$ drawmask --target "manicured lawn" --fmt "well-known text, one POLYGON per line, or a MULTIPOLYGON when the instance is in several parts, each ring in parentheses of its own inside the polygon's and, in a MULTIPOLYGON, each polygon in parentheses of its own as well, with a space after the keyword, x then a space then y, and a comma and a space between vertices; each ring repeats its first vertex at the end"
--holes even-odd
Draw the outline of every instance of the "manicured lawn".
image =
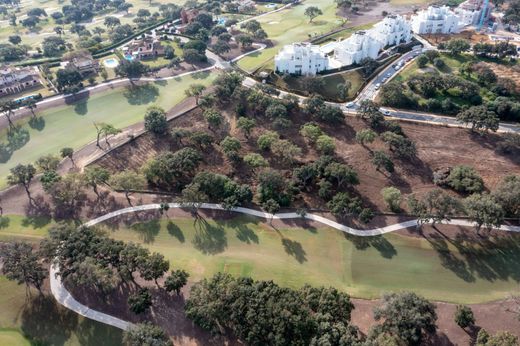
POLYGON ((431 299, 454 302, 475 303, 504 298, 517 289, 520 281, 520 268, 517 264, 520 259, 520 239, 491 240, 483 245, 450 242, 441 237, 427 239, 401 236, 396 234, 369 238, 347 237, 342 233, 329 228, 309 229, 296 228, 275 230, 256 219, 239 217, 222 221, 203 220, 195 222, 191 219, 161 220, 140 224, 110 232, 111 236, 118 239, 143 243, 152 250, 163 253, 170 261, 172 267, 187 269, 194 280, 210 276, 219 271, 224 271, 237 275, 251 276, 256 279, 273 280, 285 286, 298 287, 306 283, 314 285, 330 285, 347 291, 357 297, 376 298, 384 291, 412 290, 431 299))
MULTIPOLYGON (((358 70, 354 70, 350 71, 346 71, 330 75, 326 75, 322 77, 325 83, 325 87, 317 92, 327 100, 338 102, 344 101, 339 98, 337 86, 339 84, 343 84, 348 80, 351 84, 349 91, 348 99, 353 99, 363 82, 363 78, 358 70)), ((300 76, 286 76, 282 79, 277 75, 272 75, 269 82, 285 90, 305 95, 306 93, 302 83, 304 77, 300 76)))
POLYGON ((361 30, 366 30, 372 28, 375 23, 374 21, 374 23, 370 23, 363 25, 347 28, 346 28, 328 36, 322 40, 316 41, 316 44, 320 44, 321 45, 332 41, 345 39, 349 37, 355 32, 361 30))
POLYGON ((2 345, 19 346, 30 346, 31 344, 29 340, 23 336, 20 332, 16 330, 6 329, 0 329, 0 344, 2 345))
MULTIPOLYGON (((153 59, 147 59, 140 61, 143 63, 151 67, 154 67, 165 66, 169 64, 172 61, 167 59, 162 56, 160 56, 153 59)), ((183 51, 176 42, 163 40, 161 43, 164 46, 171 46, 174 50, 175 56, 180 57, 182 57, 183 53, 183 51)))
MULTIPOLYGON (((27 120, 23 121, 23 128, 29 130, 30 140, 18 150, 14 151, 12 156, 0 163, 0 187, 5 187, 6 178, 11 168, 20 163, 32 163, 39 157, 46 154, 57 154, 61 148, 66 147, 80 148, 95 139, 95 129, 92 122, 106 122, 120 128, 142 121, 146 108, 152 105, 156 105, 168 110, 185 98, 184 90, 192 83, 199 83, 208 84, 215 78, 216 72, 211 72, 198 74, 155 83, 151 83, 143 87, 133 88, 120 88, 96 94, 88 99, 80 101, 69 106, 64 106, 43 111, 36 114, 44 121, 31 127, 27 120)), ((0 142, 7 142, 6 130, 0 133, 0 142)))
POLYGON ((341 73, 323 77, 325 81, 325 87, 323 91, 323 95, 327 97, 332 99, 336 99, 338 95, 337 88, 337 84, 343 84, 347 81, 351 82, 351 86, 349 90, 349 99, 353 99, 361 86, 363 82, 363 78, 360 73, 361 72, 355 71, 348 71, 341 73))
POLYGON ((52 296, 39 296, 37 292, 33 291, 30 298, 26 298, 25 287, 7 280, 4 276, 0 276, 0 345, 16 346, 21 345, 90 345, 94 346, 103 345, 122 345, 122 331, 116 328, 110 327, 103 324, 86 319, 69 310, 58 305, 52 296))
POLYGON ((262 17, 258 19, 268 36, 275 44, 274 46, 248 56, 239 61, 239 66, 249 71, 253 71, 260 66, 266 64, 278 51, 283 45, 300 41, 308 40, 310 35, 314 36, 328 32, 342 24, 344 19, 336 16, 336 6, 333 1, 325 0, 306 0, 301 4, 291 8, 262 17), (304 15, 304 10, 310 6, 317 6, 323 11, 323 15, 315 18, 313 23, 309 23, 309 18, 304 15))
POLYGON ((0 241, 20 240, 37 242, 46 235, 50 226, 55 223, 49 218, 45 217, 35 217, 15 215, 5 215, 0 218, 0 241))

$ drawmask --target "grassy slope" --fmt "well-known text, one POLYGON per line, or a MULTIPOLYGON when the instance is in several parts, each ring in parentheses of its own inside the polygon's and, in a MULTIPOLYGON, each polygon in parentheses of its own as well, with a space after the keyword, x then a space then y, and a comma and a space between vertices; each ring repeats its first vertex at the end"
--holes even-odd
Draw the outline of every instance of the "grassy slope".
MULTIPOLYGON (((49 109, 38 114, 46 120, 43 130, 33 129, 25 123, 24 128, 28 129, 30 134, 30 140, 20 149, 14 152, 8 161, 0 164, 0 187, 5 187, 5 180, 10 168, 20 163, 28 163, 33 162, 40 156, 51 153, 57 154, 61 148, 68 146, 77 149, 94 140, 96 132, 92 122, 106 122, 120 128, 142 121, 144 113, 147 107, 154 105, 169 109, 185 98, 184 90, 193 82, 208 84, 215 78, 216 74, 212 72, 194 76, 188 76, 164 82, 149 84, 153 87, 139 88, 135 93, 126 88, 119 88, 109 91, 96 94, 87 100, 81 101, 73 105, 49 109)), ((0 133, 0 142, 7 142, 5 131, 0 133)))
POLYGON ((154 221, 146 224, 134 225, 132 229, 122 229, 111 233, 114 238, 145 243, 151 250, 161 252, 170 260, 172 267, 180 267, 189 271, 195 280, 212 275, 218 271, 226 271, 236 275, 247 275, 257 279, 274 280, 280 284, 295 287, 308 283, 315 285, 331 285, 345 290, 357 297, 370 298, 378 297, 383 291, 412 290, 431 299, 465 303, 475 303, 503 298, 518 287, 520 279, 520 270, 516 264, 520 243, 508 241, 490 244, 483 248, 469 244, 449 244, 442 239, 432 240, 400 236, 395 234, 372 238, 345 237, 343 233, 330 229, 282 229, 275 231, 254 219, 239 217, 232 220, 194 224, 193 220, 186 219, 154 221))
POLYGON ((269 38, 275 42, 274 47, 266 49, 258 53, 254 53, 244 58, 239 61, 239 66, 247 70, 251 71, 264 64, 273 57, 283 45, 305 40, 308 40, 308 35, 323 34, 330 31, 342 23, 342 19, 335 15, 336 9, 335 2, 328 0, 306 0, 301 4, 286 10, 267 15, 258 19, 264 29, 267 33, 269 38), (315 18, 313 23, 309 23, 309 19, 304 14, 305 9, 310 6, 317 6, 323 11, 323 15, 315 18))

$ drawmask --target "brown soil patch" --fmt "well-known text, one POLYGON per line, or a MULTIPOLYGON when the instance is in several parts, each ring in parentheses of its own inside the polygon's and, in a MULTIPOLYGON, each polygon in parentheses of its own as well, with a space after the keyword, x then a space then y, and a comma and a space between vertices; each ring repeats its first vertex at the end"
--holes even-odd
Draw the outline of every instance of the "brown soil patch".
POLYGON ((408 15, 412 14, 414 10, 427 6, 425 5, 398 5, 392 4, 388 1, 366 1, 363 3, 354 5, 359 7, 359 11, 355 14, 351 9, 341 8, 337 10, 337 15, 348 19, 346 27, 353 27, 378 22, 384 18, 382 14, 385 11, 390 14, 408 15))
POLYGON ((473 30, 466 30, 455 34, 436 34, 420 35, 431 43, 435 45, 441 42, 446 42, 452 39, 464 39, 472 42, 470 44, 481 43, 496 43, 490 40, 488 35, 478 33, 473 30))
MULTIPOLYGON (((473 345, 479 329, 483 328, 492 333, 499 331, 508 331, 520 337, 520 322, 515 314, 509 311, 514 306, 514 302, 510 300, 506 300, 491 303, 470 305, 471 309, 473 310, 476 322, 473 328, 462 329, 454 322, 453 318, 456 308, 456 304, 436 303, 436 310, 438 317, 437 325, 438 327, 437 334, 430 340, 423 345, 447 346, 456 345, 473 345)), ((379 300, 371 300, 353 299, 355 309, 352 314, 352 323, 360 328, 363 333, 367 333, 371 326, 375 324, 372 312, 373 308, 379 304, 379 300)))
MULTIPOLYGON (((358 172, 361 183, 353 188, 352 192, 361 196, 367 205, 371 205, 380 212, 385 212, 386 208, 381 196, 381 189, 388 186, 397 186, 405 196, 412 193, 423 193, 435 187, 432 181, 432 172, 439 168, 461 164, 473 166, 483 178, 487 189, 492 190, 504 176, 520 173, 520 158, 510 155, 501 154, 494 149, 500 139, 500 135, 490 134, 481 136, 464 129, 452 128, 407 122, 400 123, 406 135, 416 143, 418 153, 416 160, 408 161, 393 159, 396 169, 392 174, 378 172, 371 162, 371 150, 381 150, 388 151, 386 144, 378 139, 368 149, 364 148, 355 141, 355 133, 366 126, 362 120, 348 117, 345 124, 337 126, 321 125, 325 133, 336 139, 336 155, 339 161, 349 164, 358 172)), ((163 151, 181 149, 167 137, 159 139, 149 134, 145 134, 128 144, 114 150, 102 158, 96 163, 114 171, 126 169, 139 169, 148 160, 163 151)), ((282 171, 289 178, 292 167, 279 162, 271 154, 257 151, 256 140, 260 134, 271 128, 271 121, 263 118, 257 118, 258 125, 253 131, 250 138, 245 138, 243 134, 236 129, 229 130, 229 120, 222 130, 214 132, 208 130, 201 110, 196 109, 183 116, 171 121, 170 126, 200 131, 208 131, 215 139, 215 143, 219 143, 228 133, 240 139, 242 147, 240 152, 242 156, 250 152, 259 152, 269 161, 272 168, 282 171)), ((203 152, 204 160, 198 171, 208 170, 230 176, 243 183, 255 185, 255 175, 243 162, 234 168, 228 161, 217 145, 203 152)), ((281 137, 288 139, 302 148, 302 155, 296 159, 301 164, 315 161, 319 156, 315 149, 299 134, 300 125, 310 120, 306 115, 298 114, 292 117, 293 125, 290 129, 281 132, 281 137)), ((313 187, 310 191, 303 191, 292 206, 297 207, 324 209, 325 204, 313 187)), ((230 120, 235 116, 230 112, 222 112, 230 120)))
POLYGON ((512 79, 515 82, 516 86, 516 91, 520 93, 520 66, 516 65, 512 66, 503 65, 501 64, 491 63, 485 62, 484 64, 491 68, 495 74, 499 77, 504 77, 512 79))

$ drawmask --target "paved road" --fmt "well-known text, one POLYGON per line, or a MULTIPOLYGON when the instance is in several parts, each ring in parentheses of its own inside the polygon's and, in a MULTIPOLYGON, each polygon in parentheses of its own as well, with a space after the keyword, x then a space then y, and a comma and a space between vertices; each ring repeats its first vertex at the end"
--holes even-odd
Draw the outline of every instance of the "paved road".
POLYGON ((403 55, 397 60, 388 66, 371 80, 359 94, 354 101, 355 104, 359 104, 362 100, 373 100, 377 94, 380 86, 387 82, 397 75, 400 70, 408 63, 411 63, 413 58, 417 56, 421 53, 422 48, 418 48, 420 49, 413 50, 403 55), (395 69, 397 65, 399 68, 395 69))

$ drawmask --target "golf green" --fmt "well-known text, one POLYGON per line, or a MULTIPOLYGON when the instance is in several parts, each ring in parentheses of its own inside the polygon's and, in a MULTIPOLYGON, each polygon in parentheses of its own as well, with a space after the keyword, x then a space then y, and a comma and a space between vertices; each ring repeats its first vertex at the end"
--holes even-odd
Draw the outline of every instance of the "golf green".
MULTIPOLYGON (((93 122, 105 122, 113 125, 119 129, 142 121, 146 108, 152 105, 156 105, 168 110, 185 98, 185 91, 190 84, 199 83, 208 85, 216 77, 216 73, 212 71, 159 82, 151 83, 144 86, 131 88, 127 87, 118 88, 108 91, 95 94, 89 98, 70 105, 49 109, 36 114, 38 118, 20 122, 22 128, 28 131, 28 142, 19 144, 20 148, 10 155, 0 155, 0 188, 5 187, 6 179, 10 169, 20 163, 26 164, 33 162, 43 155, 48 154, 58 154, 60 149, 64 147, 71 147, 78 149, 96 139, 96 132, 93 122)), ((7 143, 7 131, 2 131, 0 135, 0 143, 7 143)))

